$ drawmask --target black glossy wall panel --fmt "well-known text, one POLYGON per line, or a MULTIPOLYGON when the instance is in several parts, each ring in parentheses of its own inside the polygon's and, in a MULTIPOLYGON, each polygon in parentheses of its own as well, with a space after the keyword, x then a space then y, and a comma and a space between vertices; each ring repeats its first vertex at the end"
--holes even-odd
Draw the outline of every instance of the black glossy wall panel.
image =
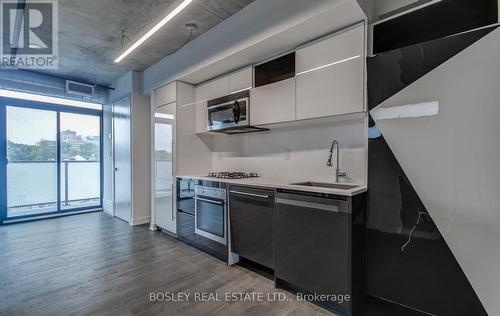
POLYGON ((498 4, 497 0, 442 0, 442 1, 421 9, 387 21, 374 26, 373 39, 373 53, 375 54, 447 36, 498 22, 498 4))
POLYGON ((368 101, 370 110, 437 67, 498 27, 496 26, 479 30, 414 45, 380 54, 367 58, 368 84, 368 101))
POLYGON ((405 174, 384 138, 380 137, 369 139, 369 188, 367 230, 367 293, 403 305, 432 314, 444 316, 467 315, 481 316, 487 314, 465 275, 405 174))
POLYGON ((363 316, 429 316, 427 314, 410 309, 371 296, 367 296, 366 300, 366 304, 364 309, 360 315, 363 316))

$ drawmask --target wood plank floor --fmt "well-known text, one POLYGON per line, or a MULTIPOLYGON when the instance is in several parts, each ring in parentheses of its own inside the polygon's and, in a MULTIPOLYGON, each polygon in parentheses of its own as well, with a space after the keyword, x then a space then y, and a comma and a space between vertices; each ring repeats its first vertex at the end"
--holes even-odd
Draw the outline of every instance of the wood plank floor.
POLYGON ((310 303, 296 301, 294 295, 273 288, 273 282, 255 273, 238 266, 228 267, 221 261, 161 233, 149 231, 145 226, 131 227, 126 223, 100 212, 5 226, 0 226, 0 315, 206 315, 334 315, 310 303), (227 292, 285 293, 290 302, 195 302, 193 298, 194 292, 218 293, 221 298, 227 292), (192 292, 190 301, 184 302, 150 302, 150 292, 192 292))

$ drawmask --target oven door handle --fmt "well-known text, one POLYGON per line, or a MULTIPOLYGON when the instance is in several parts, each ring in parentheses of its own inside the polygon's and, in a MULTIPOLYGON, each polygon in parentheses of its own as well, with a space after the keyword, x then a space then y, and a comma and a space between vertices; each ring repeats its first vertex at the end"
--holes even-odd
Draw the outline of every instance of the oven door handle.
POLYGON ((225 204, 222 202, 208 199, 197 197, 196 197, 193 199, 206 202, 216 204, 221 205, 225 204))

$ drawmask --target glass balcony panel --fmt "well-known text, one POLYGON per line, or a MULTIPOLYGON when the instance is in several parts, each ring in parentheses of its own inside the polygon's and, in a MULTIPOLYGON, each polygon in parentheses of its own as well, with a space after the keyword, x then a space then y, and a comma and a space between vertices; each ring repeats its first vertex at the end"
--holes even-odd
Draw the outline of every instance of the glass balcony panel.
POLYGON ((100 205, 100 162, 72 161, 66 161, 61 163, 61 209, 80 208, 100 205))
POLYGON ((8 217, 33 215, 57 211, 57 162, 9 162, 7 166, 7 175, 8 217))

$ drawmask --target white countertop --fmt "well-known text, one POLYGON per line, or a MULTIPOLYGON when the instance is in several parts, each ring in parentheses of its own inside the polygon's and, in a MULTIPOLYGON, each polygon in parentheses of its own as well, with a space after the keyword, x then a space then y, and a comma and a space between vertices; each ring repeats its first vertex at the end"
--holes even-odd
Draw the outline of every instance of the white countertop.
MULTIPOLYGON (((263 176, 264 177, 259 177, 243 179, 222 179, 210 177, 203 175, 178 175, 177 178, 191 179, 226 183, 251 186, 271 188, 277 188, 309 192, 313 192, 349 196, 353 196, 367 191, 367 187, 364 185, 360 185, 352 189, 339 189, 309 186, 291 185, 291 183, 304 182, 308 180, 300 181, 296 181, 292 180, 271 178, 263 176)), ((340 183, 343 184, 352 184, 350 183, 340 183)))

